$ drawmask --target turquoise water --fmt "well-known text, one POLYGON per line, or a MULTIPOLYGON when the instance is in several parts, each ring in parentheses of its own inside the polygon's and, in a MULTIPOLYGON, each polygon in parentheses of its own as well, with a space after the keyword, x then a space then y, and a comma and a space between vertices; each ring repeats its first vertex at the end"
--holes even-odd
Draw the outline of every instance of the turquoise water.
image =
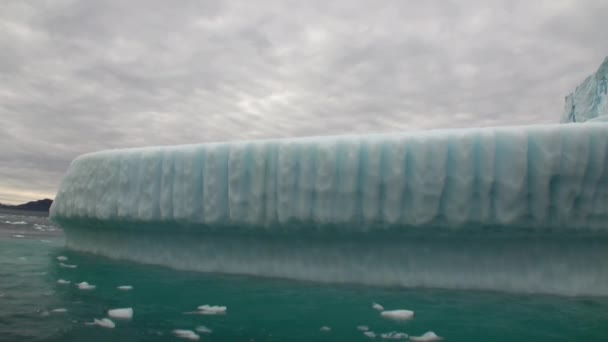
POLYGON ((175 329, 194 329, 202 324, 213 331, 209 334, 200 334, 203 341, 365 341, 370 339, 355 328, 364 324, 378 334, 396 330, 417 336, 431 330, 449 341, 608 341, 608 297, 570 297, 459 290, 407 289, 351 285, 336 285, 261 278, 178 271, 167 268, 117 261, 64 249, 64 236, 43 217, 0 213, 0 341, 179 341, 171 332, 175 329), (107 309, 133 307, 134 319, 127 321, 114 320, 117 326, 113 329, 85 325, 95 318, 107 317, 107 309), (393 322, 382 318, 371 306, 374 301, 380 303, 387 309, 409 309, 415 311, 415 319, 404 323, 393 322), (184 314, 203 304, 228 306, 227 315, 207 316, 184 314), (83 281, 96 285, 93 291, 80 291, 74 284, 83 281), (64 263, 78 265, 74 269, 60 267, 57 256, 69 257, 64 263), (115 288, 121 285, 133 285, 133 291, 120 291, 115 288), (71 284, 57 284, 58 279, 70 280, 71 284), (64 314, 51 311, 58 308, 68 309, 64 314), (319 331, 322 326, 331 327, 329 332, 319 331))

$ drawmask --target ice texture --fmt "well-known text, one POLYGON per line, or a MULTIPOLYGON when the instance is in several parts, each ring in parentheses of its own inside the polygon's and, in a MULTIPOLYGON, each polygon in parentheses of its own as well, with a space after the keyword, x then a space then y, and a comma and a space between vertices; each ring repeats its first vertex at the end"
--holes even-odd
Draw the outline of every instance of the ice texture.
POLYGON ((413 227, 426 229, 471 227, 520 227, 548 229, 606 230, 608 219, 608 124, 600 123, 585 125, 549 125, 428 131, 382 135, 342 136, 236 142, 104 151, 81 156, 72 161, 51 208, 51 219, 64 226, 95 226, 99 228, 126 229, 130 227, 145 229, 159 228, 175 231, 182 229, 231 231, 244 229, 254 233, 297 230, 312 231, 327 227, 343 231, 358 232, 387 227, 403 230, 413 227))
POLYGON ((565 107, 561 122, 588 122, 608 121, 608 56, 604 61, 596 72, 588 77, 576 88, 574 92, 568 95, 565 100, 565 107))

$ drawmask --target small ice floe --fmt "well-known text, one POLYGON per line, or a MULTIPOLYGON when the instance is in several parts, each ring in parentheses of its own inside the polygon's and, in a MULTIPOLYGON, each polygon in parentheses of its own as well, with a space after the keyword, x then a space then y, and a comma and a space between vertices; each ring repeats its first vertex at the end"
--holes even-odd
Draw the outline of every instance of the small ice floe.
POLYGON ((375 338, 376 336, 376 334, 372 331, 365 331, 363 334, 368 337, 371 338, 375 338))
POLYGON ((47 243, 52 243, 50 242, 52 241, 43 239, 41 240, 40 241, 40 242, 47 243))
POLYGON ((101 327, 108 328, 113 329, 111 328, 115 328, 115 323, 111 320, 107 318, 97 319, 96 318, 92 321, 94 322, 88 322, 84 324, 89 325, 97 325, 101 327))
POLYGON ((226 314, 227 308, 226 306, 218 306, 202 305, 197 307, 198 311, 186 312, 183 313, 185 314, 189 314, 208 315, 221 315, 226 314))
POLYGON ((320 328, 320 331, 323 332, 330 332, 331 330, 331 328, 327 326, 324 326, 320 328))
POLYGON ((14 225, 24 225, 28 223, 24 221, 16 221, 12 222, 10 221, 6 221, 3 223, 14 225))
POLYGON ((432 331, 429 331, 420 336, 412 336, 410 337, 410 341, 417 342, 433 342, 442 341, 443 339, 444 338, 437 335, 432 331))
POLYGON ((52 313, 63 313, 67 312, 67 309, 65 308, 59 308, 51 310, 52 313))
POLYGON ((117 289, 123 291, 129 291, 133 289, 133 286, 127 285, 121 285, 123 286, 118 286, 117 289))
POLYGON ((201 325, 195 328, 195 331, 199 333, 209 334, 212 333, 212 330, 205 326, 201 325))
POLYGON ((63 279, 59 279, 58 281, 57 279, 57 283, 62 285, 66 285, 71 283, 72 282, 63 279))
POLYGON ((96 288, 96 286, 94 285, 92 285, 86 282, 82 282, 75 285, 80 289, 78 290, 92 290, 96 288))
POLYGON ((129 320, 132 319, 133 315, 133 309, 131 308, 116 308, 118 309, 114 309, 108 310, 108 316, 115 319, 129 320))
POLYGON ((387 310, 380 313, 382 317, 392 320, 397 321, 404 321, 412 319, 414 316, 414 311, 408 310, 387 310))
POLYGON ((222 314, 226 313, 227 309, 227 307, 225 306, 219 306, 201 305, 203 306, 199 306, 197 309, 201 311, 212 312, 218 314, 222 314))
POLYGON ((362 331, 368 331, 369 329, 369 327, 368 326, 360 325, 358 327, 357 325, 357 330, 362 331))
POLYGON ((12 236, 12 237, 17 238, 23 238, 26 236, 19 234, 15 234, 13 235, 12 236))
POLYGON ((58 256, 55 258, 59 261, 67 261, 68 259, 68 257, 64 256, 58 256))
POLYGON ((34 227, 34 229, 41 231, 43 231, 44 233, 45 230, 46 229, 41 226, 37 224, 35 224, 34 227))
POLYGON ((199 340, 200 336, 193 331, 192 330, 176 329, 177 330, 173 330, 173 333, 176 337, 191 340, 199 340))
POLYGON ((60 263, 60 267, 66 268, 70 268, 72 269, 77 268, 77 265, 70 264, 60 263))
POLYGON ((383 306, 379 304, 374 302, 372 305, 372 308, 378 311, 384 311, 384 310, 383 306))
POLYGON ((400 332, 392 331, 394 332, 385 333, 381 334, 381 337, 384 339, 395 340, 407 339, 408 338, 408 334, 400 332))

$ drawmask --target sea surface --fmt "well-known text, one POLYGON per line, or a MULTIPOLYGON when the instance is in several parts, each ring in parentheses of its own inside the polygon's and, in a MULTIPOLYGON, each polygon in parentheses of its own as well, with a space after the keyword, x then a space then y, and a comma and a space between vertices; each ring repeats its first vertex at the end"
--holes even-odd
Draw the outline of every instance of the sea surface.
POLYGON ((167 268, 124 262, 71 251, 65 248, 62 229, 51 224, 44 215, 26 212, 0 211, 0 341, 186 341, 173 333, 177 329, 192 330, 204 341, 370 341, 357 327, 366 326, 377 335, 375 340, 383 340, 381 334, 395 331, 417 336, 431 330, 448 341, 476 342, 481 341, 579 341, 583 342, 608 341, 608 297, 573 297, 439 289, 410 289, 349 285, 335 285, 275 279, 177 271, 167 268), (386 309, 406 309, 415 311, 414 319, 403 322, 389 321, 371 306, 378 302, 386 309), (108 309, 133 308, 133 318, 128 320, 112 319, 116 327, 110 328, 90 324, 95 319, 108 318, 108 309), (193 314, 199 305, 227 306, 226 314, 210 315, 193 314), (75 284, 85 281, 96 288, 83 291, 75 284), (133 286, 130 291, 119 290, 117 286, 133 286))

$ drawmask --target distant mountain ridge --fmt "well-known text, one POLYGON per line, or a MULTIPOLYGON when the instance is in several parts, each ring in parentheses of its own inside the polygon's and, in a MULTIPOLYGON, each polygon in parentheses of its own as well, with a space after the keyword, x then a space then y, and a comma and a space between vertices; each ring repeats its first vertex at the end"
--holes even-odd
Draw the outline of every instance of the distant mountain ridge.
POLYGON ((53 201, 54 200, 48 199, 43 199, 41 200, 33 201, 18 205, 9 205, 0 203, 0 208, 5 209, 21 210, 36 211, 44 211, 48 212, 53 201))

